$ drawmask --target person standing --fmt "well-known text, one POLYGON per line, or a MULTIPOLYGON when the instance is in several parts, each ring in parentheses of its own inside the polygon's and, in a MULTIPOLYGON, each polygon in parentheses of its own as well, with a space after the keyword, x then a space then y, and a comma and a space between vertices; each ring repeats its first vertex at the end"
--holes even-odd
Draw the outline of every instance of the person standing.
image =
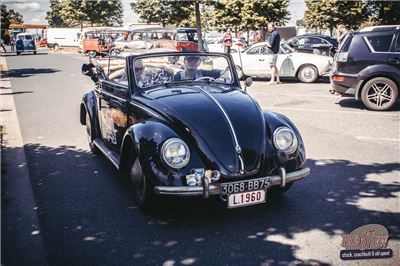
POLYGON ((4 53, 6 53, 6 49, 5 48, 3 39, 1 39, 1 48, 3 49, 4 53))
POLYGON ((12 53, 14 50, 15 52, 15 40, 14 36, 11 36, 10 41, 10 45, 12 53))
POLYGON ((223 38, 224 52, 225 53, 229 53, 231 52, 232 40, 232 36, 230 30, 228 30, 225 34, 223 38))
POLYGON ((276 28, 274 23, 269 23, 268 26, 268 31, 270 32, 268 36, 267 46, 271 51, 272 52, 269 56, 267 60, 267 62, 269 65, 271 69, 271 79, 269 83, 266 84, 269 85, 276 84, 280 83, 279 72, 279 70, 276 65, 280 47, 280 36, 276 28), (276 82, 275 80, 276 77, 276 82))
POLYGON ((337 33, 338 45, 338 50, 339 50, 344 40, 348 33, 348 32, 344 25, 343 24, 339 24, 341 25, 338 25, 337 33))

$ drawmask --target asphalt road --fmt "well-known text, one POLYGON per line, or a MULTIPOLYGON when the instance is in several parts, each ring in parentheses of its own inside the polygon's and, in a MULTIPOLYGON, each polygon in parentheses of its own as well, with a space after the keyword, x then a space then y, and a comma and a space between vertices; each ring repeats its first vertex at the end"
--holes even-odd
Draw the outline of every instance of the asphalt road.
POLYGON ((134 204, 130 183, 118 175, 114 167, 102 156, 91 155, 87 146, 85 128, 79 124, 79 105, 82 94, 93 86, 92 81, 80 73, 81 64, 88 59, 79 55, 60 55, 43 53, 38 55, 8 56, 7 62, 30 175, 48 262, 52 265, 233 265, 344 264, 339 258, 342 236, 365 224, 382 224, 388 228, 390 235, 389 246, 394 252, 394 259, 364 260, 363 264, 378 265, 399 265, 400 235, 399 201, 400 195, 400 135, 400 103, 392 112, 373 112, 365 110, 362 105, 354 100, 330 95, 327 80, 312 84, 302 84, 292 81, 269 87, 264 80, 255 81, 248 91, 258 100, 263 109, 280 112, 290 117, 298 127, 305 142, 311 175, 296 184, 284 197, 268 199, 266 205, 229 210, 215 200, 206 201, 195 199, 169 199, 164 202, 165 207, 155 215, 145 215, 134 204))

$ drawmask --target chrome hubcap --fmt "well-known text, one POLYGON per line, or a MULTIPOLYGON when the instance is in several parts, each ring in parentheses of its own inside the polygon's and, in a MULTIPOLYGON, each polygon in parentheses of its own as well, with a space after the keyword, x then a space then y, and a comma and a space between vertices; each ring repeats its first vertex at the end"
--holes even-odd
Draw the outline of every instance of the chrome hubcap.
POLYGON ((313 79, 315 74, 313 69, 309 67, 307 67, 303 69, 302 74, 305 79, 309 80, 313 79))
POLYGON ((367 92, 367 98, 370 103, 375 106, 380 108, 385 106, 390 103, 393 97, 393 90, 391 86, 385 83, 373 83, 367 92))

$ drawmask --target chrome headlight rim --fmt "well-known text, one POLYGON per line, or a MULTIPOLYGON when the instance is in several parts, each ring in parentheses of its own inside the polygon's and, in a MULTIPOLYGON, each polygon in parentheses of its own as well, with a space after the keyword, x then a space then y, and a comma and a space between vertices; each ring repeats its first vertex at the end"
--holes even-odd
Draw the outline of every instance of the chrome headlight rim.
POLYGON ((184 167, 189 163, 190 159, 190 151, 188 146, 184 141, 179 138, 170 138, 163 143, 161 150, 161 157, 163 162, 168 166, 174 169, 180 169, 184 167), (183 145, 186 151, 186 158, 181 162, 177 164, 171 164, 167 159, 165 154, 170 145, 175 144, 177 143, 183 145))
POLYGON ((282 126, 275 129, 273 136, 273 141, 275 148, 289 155, 295 153, 295 152, 298 148, 298 140, 294 130, 286 126, 282 126), (279 147, 277 139, 278 134, 280 134, 285 131, 288 132, 291 134, 292 138, 292 142, 290 146, 289 146, 285 149, 279 147))

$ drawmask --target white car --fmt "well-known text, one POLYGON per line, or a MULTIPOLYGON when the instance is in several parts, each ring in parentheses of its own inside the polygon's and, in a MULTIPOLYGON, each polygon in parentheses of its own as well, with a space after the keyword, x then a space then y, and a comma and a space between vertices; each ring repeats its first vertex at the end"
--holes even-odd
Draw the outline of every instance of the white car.
MULTIPOLYGON (((332 68, 333 58, 326 56, 295 52, 295 50, 283 43, 281 46, 277 61, 277 65, 280 77, 297 77, 300 81, 308 83, 314 82, 321 76, 327 76, 332 68)), ((236 53, 232 54, 238 74, 240 79, 246 76, 257 77, 270 77, 271 70, 267 62, 268 56, 273 52, 266 46, 266 42, 260 42, 253 45, 241 53, 236 53)))
MULTIPOLYGON (((208 51, 211 52, 224 52, 223 38, 222 37, 220 38, 215 38, 207 40, 208 51)), ((239 38, 232 37, 232 42, 231 53, 236 53, 236 52, 244 50, 247 46, 247 44, 239 38)))

